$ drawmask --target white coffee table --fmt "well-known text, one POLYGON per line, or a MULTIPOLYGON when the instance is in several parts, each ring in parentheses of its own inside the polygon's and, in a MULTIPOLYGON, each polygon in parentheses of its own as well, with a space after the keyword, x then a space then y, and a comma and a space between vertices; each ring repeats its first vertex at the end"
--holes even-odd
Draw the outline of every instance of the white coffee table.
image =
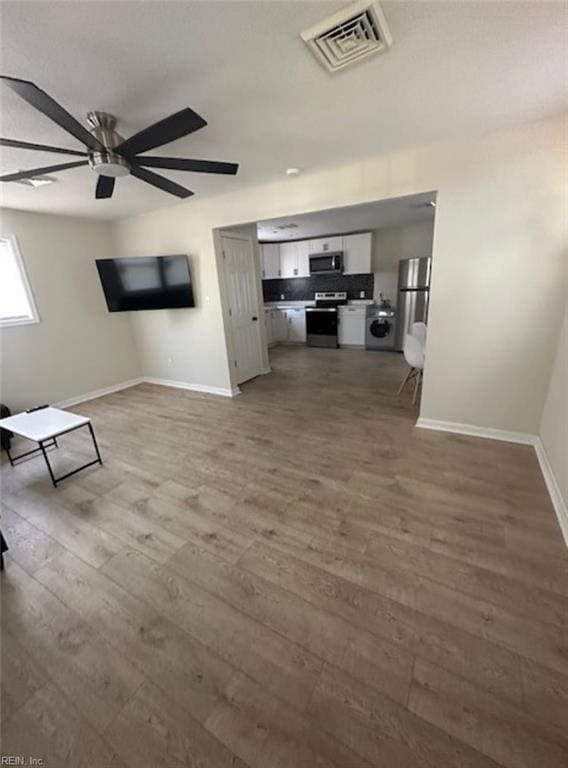
POLYGON ((43 454, 52 483, 56 488, 58 483, 84 469, 98 463, 102 465, 102 461, 91 422, 90 418, 48 406, 31 412, 23 412, 0 420, 0 428, 7 430, 21 437, 38 443, 39 447, 16 456, 12 456, 10 450, 6 450, 12 467, 19 460, 39 452, 43 454), (59 477, 55 477, 45 448, 52 447, 58 447, 57 437, 86 426, 89 428, 97 458, 59 477))

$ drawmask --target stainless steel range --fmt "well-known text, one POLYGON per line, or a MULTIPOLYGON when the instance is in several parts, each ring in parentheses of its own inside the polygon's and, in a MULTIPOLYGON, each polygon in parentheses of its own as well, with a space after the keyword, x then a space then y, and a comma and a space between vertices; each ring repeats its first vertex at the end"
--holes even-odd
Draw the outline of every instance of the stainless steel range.
POLYGON ((338 348, 338 306, 347 304, 347 292, 315 292, 315 306, 306 307, 306 342, 309 346, 338 348))

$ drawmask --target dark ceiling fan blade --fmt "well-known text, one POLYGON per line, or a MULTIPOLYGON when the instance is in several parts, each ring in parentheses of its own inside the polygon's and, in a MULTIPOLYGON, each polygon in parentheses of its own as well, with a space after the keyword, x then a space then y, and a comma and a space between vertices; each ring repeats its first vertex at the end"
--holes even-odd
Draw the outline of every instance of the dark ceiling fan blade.
POLYGON ((114 190, 115 182, 115 177, 100 175, 97 182, 95 195, 96 199, 106 199, 111 198, 114 190))
POLYGON ((88 160, 78 161, 51 166, 31 169, 17 172, 0 177, 1 182, 15 181, 28 178, 47 174, 76 167, 88 165, 88 160))
POLYGON ((89 148, 95 151, 103 151, 103 147, 96 137, 92 134, 62 107, 47 94, 32 82, 4 76, 0 76, 1 80, 24 100, 53 121, 89 148))
POLYGON ((166 178, 133 164, 130 167, 130 173, 143 181, 160 189, 181 198, 186 198, 193 195, 193 192, 173 182, 166 178))
POLYGON ((148 127, 122 142, 117 148, 120 153, 131 157, 154 148, 171 142, 203 127, 208 123, 200 116, 188 107, 148 127))
POLYGON ((2 138, 0 138, 0 146, 4 146, 12 148, 33 150, 78 156, 87 156, 87 153, 79 151, 62 148, 54 147, 47 145, 25 142, 2 138))
POLYGON ((148 156, 136 157, 136 162, 140 165, 146 167, 161 168, 174 170, 204 173, 229 174, 235 175, 240 167, 235 163, 202 160, 148 156))

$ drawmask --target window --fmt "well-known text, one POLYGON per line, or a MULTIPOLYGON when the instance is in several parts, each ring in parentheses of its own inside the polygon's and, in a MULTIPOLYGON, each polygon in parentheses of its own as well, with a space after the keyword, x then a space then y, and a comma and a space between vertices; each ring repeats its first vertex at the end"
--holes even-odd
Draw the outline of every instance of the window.
POLYGON ((39 322, 39 319, 23 263, 15 236, 1 236, 0 241, 0 326, 20 325, 39 322))

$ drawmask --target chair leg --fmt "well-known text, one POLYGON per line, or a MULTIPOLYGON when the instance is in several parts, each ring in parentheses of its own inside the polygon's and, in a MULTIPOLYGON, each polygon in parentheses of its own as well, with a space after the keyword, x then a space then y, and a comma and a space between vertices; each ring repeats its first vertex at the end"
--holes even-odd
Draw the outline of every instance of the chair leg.
POLYGON ((411 378, 415 369, 411 367, 407 373, 400 386, 397 392, 397 396, 400 396, 406 385, 411 378))
POLYGON ((417 396, 419 387, 421 382, 422 375, 422 371, 418 370, 417 372, 415 384, 412 401, 413 405, 416 403, 417 396))

